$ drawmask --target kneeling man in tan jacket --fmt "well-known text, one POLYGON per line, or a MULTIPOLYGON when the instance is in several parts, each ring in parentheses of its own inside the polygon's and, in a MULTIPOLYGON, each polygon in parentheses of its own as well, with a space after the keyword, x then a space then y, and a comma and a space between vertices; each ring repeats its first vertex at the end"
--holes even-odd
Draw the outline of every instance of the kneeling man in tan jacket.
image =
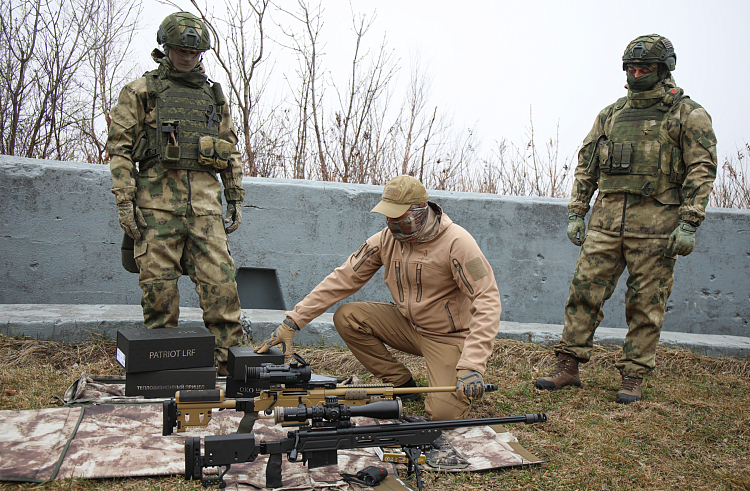
POLYGON ((433 421, 466 418, 470 408, 470 399, 482 397, 484 390, 483 376, 499 327, 501 300, 492 269, 473 237, 448 217, 438 205, 428 200, 428 193, 419 180, 410 176, 399 176, 386 183, 380 203, 372 211, 386 216, 387 227, 367 239, 346 261, 323 280, 293 309, 271 337, 254 349, 263 353, 273 346, 282 344, 285 354, 291 354, 291 345, 295 332, 323 313, 337 302, 355 293, 367 283, 382 266, 385 271, 385 281, 395 303, 354 302, 343 305, 334 314, 334 326, 354 355, 374 376, 397 387, 417 387, 409 369, 391 355, 386 346, 425 358, 430 386, 457 385, 457 393, 428 393, 425 403, 427 416, 433 421))

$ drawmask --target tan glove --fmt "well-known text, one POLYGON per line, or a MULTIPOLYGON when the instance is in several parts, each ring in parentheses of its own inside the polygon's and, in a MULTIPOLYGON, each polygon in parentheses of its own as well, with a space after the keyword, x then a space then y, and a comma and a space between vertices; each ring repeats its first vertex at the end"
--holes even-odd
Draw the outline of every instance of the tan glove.
POLYGON ((254 348, 254 352, 259 353, 266 353, 270 348, 282 344, 281 349, 284 355, 288 356, 292 354, 292 341, 295 334, 299 329, 294 322, 287 318, 276 330, 269 339, 265 340, 261 344, 254 348))
POLYGON ((126 234, 135 240, 140 240, 142 235, 138 227, 146 228, 147 224, 141 210, 137 207, 133 201, 124 201, 118 204, 118 218, 119 224, 126 234))
POLYGON ((241 210, 241 205, 239 208, 234 200, 227 203, 226 217, 224 220, 224 224, 231 224, 225 229, 227 234, 230 234, 238 229, 240 225, 242 217, 241 210))
POLYGON ((481 374, 475 371, 464 369, 457 370, 457 379, 456 390, 463 390, 466 396, 473 399, 476 398, 478 399, 482 397, 484 393, 484 382, 481 374))

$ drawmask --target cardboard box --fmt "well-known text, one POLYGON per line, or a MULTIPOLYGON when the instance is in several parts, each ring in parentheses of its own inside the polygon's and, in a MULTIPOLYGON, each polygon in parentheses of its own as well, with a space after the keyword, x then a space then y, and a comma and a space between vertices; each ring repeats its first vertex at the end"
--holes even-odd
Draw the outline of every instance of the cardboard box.
POLYGON ((215 339, 214 335, 204 328, 197 327, 193 328, 173 328, 151 329, 140 328, 118 331, 116 356, 118 363, 124 367, 127 373, 138 372, 148 372, 189 368, 196 368, 213 366, 213 362, 215 339))
MULTIPOLYGON (((254 353, 254 347, 229 347, 227 367, 229 374, 236 382, 244 384, 245 376, 245 367, 258 367, 264 363, 268 363, 276 365, 285 365, 285 358, 282 352, 278 348, 274 347, 270 348, 268 352, 264 353, 254 353)), ((262 388, 268 388, 267 386, 262 388)))
POLYGON ((216 370, 214 366, 206 367, 144 372, 130 372, 126 374, 125 396, 143 396, 147 398, 167 398, 174 397, 176 391, 195 390, 212 390, 216 388, 216 370))
MULTIPOLYGON (((374 449, 379 459, 383 462, 388 462, 404 464, 408 464, 408 459, 405 453, 398 447, 375 447, 374 449)), ((425 455, 421 454, 417 460, 417 464, 425 464, 425 455)))

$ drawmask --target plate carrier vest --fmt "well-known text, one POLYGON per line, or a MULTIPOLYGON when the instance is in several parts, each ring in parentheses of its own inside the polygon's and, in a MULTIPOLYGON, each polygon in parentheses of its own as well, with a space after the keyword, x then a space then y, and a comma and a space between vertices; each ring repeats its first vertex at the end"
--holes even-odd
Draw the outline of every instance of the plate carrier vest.
POLYGON ((177 83, 167 78, 165 68, 161 68, 145 73, 149 98, 154 98, 156 128, 146 127, 146 148, 139 167, 146 169, 157 163, 161 163, 164 168, 173 169, 195 170, 216 173, 216 167, 200 164, 199 159, 199 139, 203 136, 218 137, 219 123, 217 119, 208 127, 212 115, 221 116, 221 106, 226 103, 219 84, 206 82, 201 88, 194 88, 177 83), (179 158, 166 157, 169 125, 178 128, 176 137, 179 145, 179 158))
POLYGON ((598 186, 601 193, 624 192, 647 196, 658 195, 673 188, 679 197, 679 189, 685 178, 686 169, 679 143, 670 137, 667 131, 668 116, 683 96, 682 88, 668 88, 665 98, 653 105, 645 108, 634 108, 627 104, 627 97, 623 97, 615 103, 611 118, 612 124, 608 133, 599 138, 594 156, 598 155, 600 174, 598 186))

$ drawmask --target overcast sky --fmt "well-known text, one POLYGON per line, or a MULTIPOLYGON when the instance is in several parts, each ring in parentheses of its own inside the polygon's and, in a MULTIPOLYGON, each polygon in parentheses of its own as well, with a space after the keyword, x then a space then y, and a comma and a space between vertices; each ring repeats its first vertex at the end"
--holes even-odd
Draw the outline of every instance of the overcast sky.
MULTIPOLYGON (((711 114, 719 143, 719 159, 750 141, 750 130, 745 116, 750 114, 750 99, 746 93, 750 79, 750 2, 745 0, 683 1, 630 1, 626 2, 554 0, 525 1, 363 0, 325 0, 322 37, 325 44, 323 63, 336 83, 345 86, 353 52, 352 11, 377 16, 365 42, 374 51, 384 37, 400 62, 399 80, 405 84, 410 78, 409 62, 418 57, 431 82, 431 96, 427 106, 452 115, 457 127, 475 126, 484 150, 490 150, 494 141, 504 139, 521 145, 528 129, 530 108, 539 145, 554 135, 559 122, 560 157, 572 157, 601 109, 626 94, 621 58, 628 41, 642 34, 658 33, 671 39, 678 61, 673 74, 678 85, 711 114)), ((146 56, 155 43, 155 32, 163 17, 175 9, 145 0, 146 16, 135 48, 146 56)), ((276 63, 273 71, 293 73, 295 66, 276 63)), ((283 7, 294 11, 297 1, 279 0, 283 7)), ((272 59, 281 48, 268 44, 272 59)), ((190 12, 190 2, 176 2, 190 12)), ((274 21, 290 22, 275 14, 274 21)))

